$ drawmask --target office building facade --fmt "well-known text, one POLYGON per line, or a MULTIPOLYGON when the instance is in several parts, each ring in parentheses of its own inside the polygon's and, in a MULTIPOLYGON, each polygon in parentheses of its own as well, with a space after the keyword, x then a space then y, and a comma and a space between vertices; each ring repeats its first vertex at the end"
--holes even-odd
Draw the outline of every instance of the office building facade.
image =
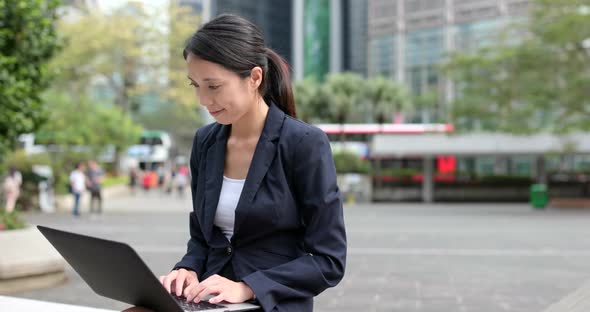
POLYGON ((415 121, 446 121, 446 104, 451 102, 455 95, 453 82, 442 78, 438 66, 444 62, 448 53, 455 51, 466 52, 473 51, 482 46, 493 44, 495 36, 511 21, 526 16, 530 4, 528 0, 368 0, 368 75, 389 77, 405 84, 414 95, 421 95, 431 93, 436 95, 436 103, 426 119, 423 115, 415 121))
POLYGON ((257 25, 264 35, 266 45, 273 49, 280 55, 290 64, 292 64, 292 35, 292 19, 293 15, 292 10, 293 6, 291 0, 260 0, 254 1, 232 0, 203 0, 202 7, 203 7, 204 21, 210 20, 211 18, 224 13, 236 14, 245 18, 257 25))

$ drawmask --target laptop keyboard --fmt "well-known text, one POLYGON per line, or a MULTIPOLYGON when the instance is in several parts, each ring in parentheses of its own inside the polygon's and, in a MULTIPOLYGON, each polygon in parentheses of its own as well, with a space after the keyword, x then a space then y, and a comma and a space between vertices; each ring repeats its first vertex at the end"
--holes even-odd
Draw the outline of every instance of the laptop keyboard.
POLYGON ((220 309, 224 308, 224 306, 210 303, 205 301, 197 302, 199 303, 190 302, 186 302, 186 298, 180 297, 173 295, 173 297, 175 300, 180 306, 184 311, 203 311, 215 309, 220 309))

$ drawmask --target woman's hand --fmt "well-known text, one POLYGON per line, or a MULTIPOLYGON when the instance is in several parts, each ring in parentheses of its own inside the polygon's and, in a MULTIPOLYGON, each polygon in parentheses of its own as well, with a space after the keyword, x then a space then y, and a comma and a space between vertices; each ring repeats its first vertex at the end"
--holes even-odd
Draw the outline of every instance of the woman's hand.
POLYGON ((199 281, 196 272, 189 270, 184 269, 180 268, 182 269, 175 270, 164 276, 160 276, 160 281, 165 288, 168 292, 177 296, 182 296, 185 289, 185 287, 192 285, 198 285, 199 281))
POLYGON ((199 302, 209 295, 216 295, 208 301, 210 303, 215 304, 224 301, 231 303, 242 303, 254 297, 253 291, 244 282, 234 282, 218 275, 214 275, 199 283, 192 283, 185 288, 184 295, 189 303, 190 301, 199 302))

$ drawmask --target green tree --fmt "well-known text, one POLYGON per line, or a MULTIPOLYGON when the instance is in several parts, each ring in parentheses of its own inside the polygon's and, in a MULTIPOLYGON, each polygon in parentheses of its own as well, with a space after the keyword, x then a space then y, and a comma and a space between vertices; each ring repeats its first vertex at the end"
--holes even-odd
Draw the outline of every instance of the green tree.
POLYGON ((331 98, 330 105, 333 115, 338 123, 342 124, 353 121, 361 121, 362 117, 360 113, 362 110, 362 105, 366 91, 366 81, 359 75, 351 73, 343 73, 341 74, 333 74, 328 76, 325 83, 325 86, 329 92, 331 98))
POLYGON ((192 13, 189 8, 176 5, 173 0, 168 9, 169 15, 167 19, 162 18, 161 12, 146 11, 140 3, 130 2, 110 13, 95 13, 82 11, 78 16, 62 19, 59 24, 59 33, 66 43, 65 48, 56 57, 52 64, 59 74, 53 85, 61 91, 82 95, 91 93, 92 83, 98 79, 105 81, 109 91, 114 95, 112 100, 126 112, 136 112, 139 108, 140 96, 156 96, 167 101, 188 106, 195 106, 197 102, 194 94, 188 86, 185 61, 181 58, 185 40, 197 29, 201 19, 192 13))
POLYGON ((411 96, 412 106, 415 114, 421 114, 421 122, 426 123, 435 122, 436 118, 431 119, 431 115, 436 108, 437 104, 439 100, 439 94, 434 90, 429 90, 419 95, 411 96))
POLYGON ((579 130, 590 130, 590 58, 590 5, 579 0, 538 0, 533 3, 531 14, 522 32, 526 34, 521 41, 515 43, 511 37, 508 42, 481 49, 473 54, 455 55, 443 69, 457 83, 458 96, 452 105, 451 119, 459 130, 469 130, 474 129, 520 133, 529 133, 543 131, 561 133, 579 130))
MULTIPOLYGON (((150 12, 137 3, 128 4, 108 14, 95 14, 83 11, 75 18, 63 19, 60 24, 60 33, 68 43, 67 47, 52 64, 61 73, 53 85, 58 91, 90 97, 93 81, 100 79, 107 82, 107 92, 115 95, 109 99, 148 128, 167 130, 178 142, 184 144, 187 134, 194 135, 194 131, 202 122, 197 111, 198 101, 193 89, 188 84, 185 61, 182 56, 185 41, 196 29, 201 20, 191 12, 190 8, 179 6, 174 1, 167 8, 170 16, 166 19, 159 18, 160 12, 150 12), (148 99, 152 102, 157 102, 155 110, 141 110, 139 106, 142 99, 148 99)), ((190 146, 192 139, 186 143, 190 146)))
POLYGON ((47 108, 50 112, 49 119, 36 133, 36 139, 41 144, 54 144, 60 146, 64 152, 68 152, 75 146, 87 146, 93 154, 103 152, 106 146, 113 145, 118 152, 137 142, 143 128, 136 123, 118 107, 109 107, 103 104, 94 102, 84 97, 75 99, 62 93, 49 92, 44 97, 47 108))
POLYGON ((198 99, 192 87, 189 87, 189 82, 187 76, 186 63, 183 57, 183 50, 185 45, 185 41, 196 31, 197 27, 201 22, 201 18, 192 13, 190 7, 178 6, 175 1, 171 1, 169 9, 171 18, 170 23, 170 30, 168 36, 169 55, 168 70, 168 82, 165 87, 160 93, 172 103, 184 105, 186 107, 176 109, 181 110, 187 107, 192 108, 191 115, 197 111, 195 109, 198 105, 198 99))
POLYGON ((13 148, 19 134, 33 132, 46 120, 46 111, 43 107, 40 97, 41 92, 47 87, 50 79, 50 74, 47 63, 54 54, 58 46, 54 24, 57 18, 56 13, 59 1, 55 0, 36 0, 22 1, 0 0, 0 111, 0 161, 7 151, 13 148))
POLYGON ((386 122, 387 116, 391 116, 393 112, 408 112, 412 106, 405 88, 394 81, 381 77, 366 80, 359 75, 351 73, 330 74, 325 82, 318 84, 316 79, 310 78, 294 83, 294 95, 298 110, 298 116, 305 121, 317 123, 339 123, 386 122))
POLYGON ((64 49, 57 55, 51 64, 58 74, 52 85, 60 91, 82 96, 89 94, 92 82, 99 78, 105 81, 114 98, 114 102, 126 112, 138 109, 138 96, 149 89, 149 84, 154 84, 159 81, 148 75, 153 73, 154 67, 162 63, 154 53, 153 47, 158 44, 149 40, 158 37, 155 28, 146 22, 149 17, 140 3, 129 3, 109 14, 80 11, 78 16, 60 19, 58 26, 59 35, 65 42, 64 49), (140 82, 138 78, 141 73, 147 78, 140 82))
POLYGON ((385 123, 387 120, 387 116, 392 116, 393 113, 398 112, 407 112, 411 107, 408 94, 405 88, 401 85, 390 79, 379 76, 368 81, 365 94, 369 105, 371 119, 378 123, 385 123))
POLYGON ((201 123, 201 119, 196 107, 191 106, 168 104, 161 107, 157 110, 153 112, 141 114, 137 119, 146 129, 150 129, 166 131, 174 138, 175 144, 178 148, 180 153, 188 156, 196 130, 201 123))
POLYGON ((318 85, 316 78, 307 78, 303 80, 295 82, 293 88, 294 97, 297 109, 298 118, 310 123, 335 122, 332 117, 332 111, 330 107, 330 101, 331 97, 329 91, 324 85, 318 85))

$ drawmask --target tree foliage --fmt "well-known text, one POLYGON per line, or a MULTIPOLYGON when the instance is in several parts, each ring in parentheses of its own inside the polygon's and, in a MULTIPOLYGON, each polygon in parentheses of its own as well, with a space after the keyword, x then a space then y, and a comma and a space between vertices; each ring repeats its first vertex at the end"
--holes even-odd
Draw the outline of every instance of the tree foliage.
POLYGON ((164 14, 160 11, 148 10, 141 3, 129 2, 111 12, 84 12, 62 19, 59 24, 59 33, 66 43, 66 47, 51 64, 59 73, 54 85, 61 91, 70 92, 74 94, 91 94, 98 84, 106 85, 106 94, 111 94, 112 100, 126 112, 134 113, 141 110, 142 97, 156 97, 161 101, 175 105, 196 106, 196 98, 187 84, 185 63, 182 57, 184 42, 197 28, 201 20, 191 12, 189 8, 177 6, 174 1, 167 9, 169 14, 164 14))
POLYGON ((53 85, 58 90, 76 95, 85 95, 90 94, 97 81, 104 82, 115 103, 127 112, 138 109, 138 96, 147 90, 149 84, 157 84, 150 66, 157 65, 163 61, 156 59, 149 39, 157 37, 151 25, 147 23, 148 15, 139 3, 130 3, 108 14, 98 11, 77 11, 72 8, 70 14, 59 20, 58 28, 59 35, 64 42, 64 49, 56 56, 51 64, 58 74, 53 85), (143 73, 143 80, 139 79, 143 73))
POLYGON ((0 136, 0 161, 7 151, 13 148, 19 134, 31 132, 38 128, 45 120, 47 111, 43 107, 40 95, 50 82, 50 74, 47 63, 59 47, 54 24, 57 18, 56 11, 60 1, 54 0, 30 0, 26 1, 0 0, 0 136))
MULTIPOLYGON (((193 90, 188 84, 185 62, 182 55, 185 41, 198 27, 200 20, 188 7, 178 6, 174 0, 166 7, 167 14, 157 11, 150 10, 140 3, 128 3, 113 11, 99 13, 82 10, 76 15, 61 20, 59 30, 61 35, 67 43, 67 47, 56 58, 52 64, 59 74, 53 86, 58 92, 83 96, 82 103, 96 97, 97 90, 103 92, 99 102, 111 102, 121 109, 112 114, 116 114, 121 111, 131 116, 146 128, 164 130, 170 133, 178 143, 190 146, 195 129, 201 124, 201 118, 197 110, 198 102, 193 90)), ((68 102, 74 104, 78 99, 74 97, 68 102)), ((92 129, 79 129, 88 132, 92 129)))
POLYGON ((359 75, 351 73, 330 74, 325 81, 321 84, 312 78, 294 82, 294 94, 299 116, 306 121, 314 123, 378 123, 391 122, 391 116, 396 112, 411 112, 413 104, 405 87, 392 80, 381 77, 372 78, 367 80, 359 75))
POLYGON ((539 0, 533 3, 531 13, 522 33, 526 34, 516 44, 513 37, 507 42, 484 48, 473 54, 455 54, 443 70, 457 83, 458 97, 452 105, 452 119, 459 130, 479 130, 527 133, 546 131, 561 133, 579 130, 586 131, 590 130, 590 42, 590 6, 587 1, 575 0, 539 0))
POLYGON ((66 150, 74 146, 85 146, 90 148, 93 153, 103 152, 106 146, 112 145, 119 151, 137 142, 143 128, 133 121, 130 116, 117 107, 109 107, 103 104, 97 103, 85 97, 76 97, 75 99, 68 95, 62 93, 48 92, 44 97, 45 104, 50 113, 48 121, 36 133, 36 141, 41 144, 53 144, 61 146, 66 150))

